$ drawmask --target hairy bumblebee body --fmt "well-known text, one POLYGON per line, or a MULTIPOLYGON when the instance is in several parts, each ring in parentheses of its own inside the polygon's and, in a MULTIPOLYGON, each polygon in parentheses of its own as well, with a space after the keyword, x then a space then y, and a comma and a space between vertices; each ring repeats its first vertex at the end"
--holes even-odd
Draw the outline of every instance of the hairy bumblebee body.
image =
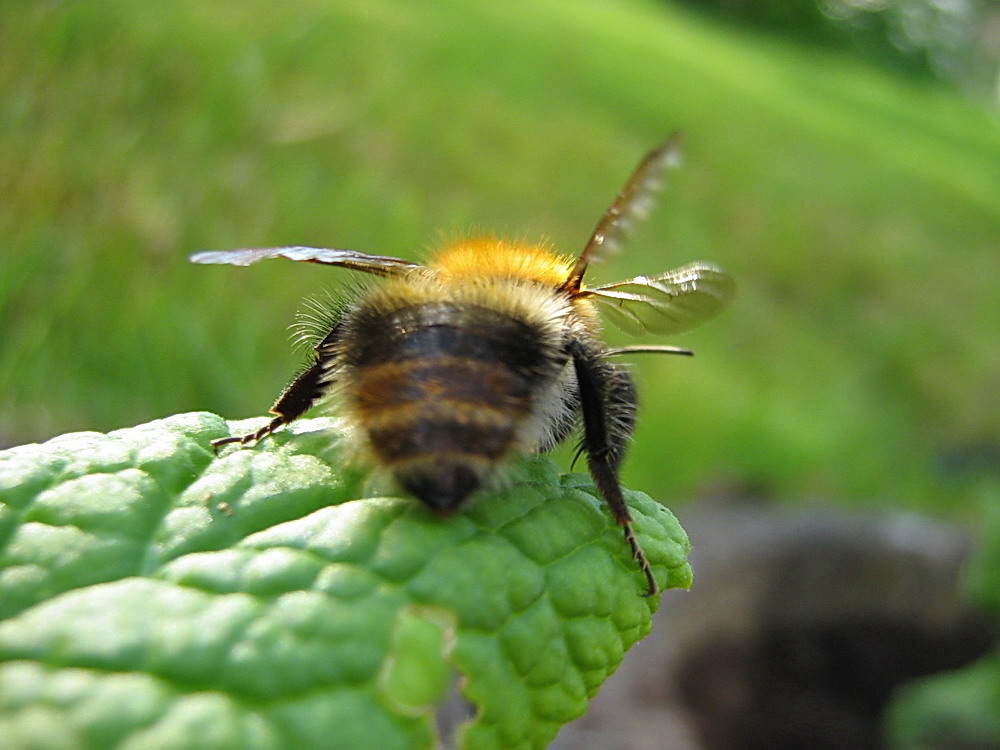
POLYGON ((259 440, 327 398, 333 398, 373 463, 391 473, 402 488, 444 516, 454 511, 513 455, 548 450, 567 438, 582 421, 581 445, 596 485, 620 525, 653 595, 657 590, 653 574, 632 529, 632 521, 618 481, 618 470, 635 423, 636 392, 629 374, 608 359, 622 353, 644 351, 691 354, 675 347, 629 347, 611 350, 601 342, 596 302, 604 303, 612 319, 631 332, 675 332, 692 327, 725 306, 735 289, 731 278, 713 266, 701 262, 658 275, 587 289, 581 283, 588 264, 617 249, 629 224, 645 210, 666 169, 677 161, 676 138, 648 155, 598 225, 579 258, 561 257, 546 247, 486 238, 453 242, 423 266, 396 258, 322 248, 271 248, 198 253, 193 262, 247 265, 271 256, 334 265, 388 278, 386 283, 356 296, 331 314, 313 341, 314 356, 309 366, 284 390, 270 411, 276 416, 255 433, 216 440, 214 446, 259 440))
POLYGON ((545 277, 566 265, 566 261, 537 248, 488 240, 456 243, 427 265, 430 272, 395 280, 359 300, 344 312, 340 339, 319 353, 328 381, 340 385, 340 402, 378 464, 390 470, 402 487, 441 513, 453 511, 512 454, 548 449, 563 439, 575 423, 569 396, 577 390, 572 368, 568 366, 567 346, 571 336, 587 333, 586 318, 575 309, 593 305, 560 297, 545 277))

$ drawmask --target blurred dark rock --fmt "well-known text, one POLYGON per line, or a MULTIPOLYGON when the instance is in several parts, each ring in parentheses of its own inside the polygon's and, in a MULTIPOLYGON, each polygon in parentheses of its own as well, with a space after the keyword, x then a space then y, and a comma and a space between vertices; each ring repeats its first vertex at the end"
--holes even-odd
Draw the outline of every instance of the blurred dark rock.
POLYGON ((664 594, 653 633, 628 654, 621 669, 607 682, 586 716, 563 729, 552 747, 615 750, 875 750, 882 747, 882 713, 895 687, 913 678, 960 667, 987 652, 997 641, 989 619, 971 610, 961 593, 962 568, 971 550, 970 534, 953 526, 912 515, 851 515, 817 510, 794 512, 762 508, 720 506, 681 513, 681 521, 692 538, 695 581, 692 591, 664 594))

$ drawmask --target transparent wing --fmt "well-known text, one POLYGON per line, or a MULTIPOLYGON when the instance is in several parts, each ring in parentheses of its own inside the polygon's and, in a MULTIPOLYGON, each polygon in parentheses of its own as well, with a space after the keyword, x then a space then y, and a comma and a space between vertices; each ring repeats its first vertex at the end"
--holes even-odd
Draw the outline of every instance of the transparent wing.
POLYGON ((614 201, 602 217, 577 261, 565 284, 565 289, 578 290, 589 263, 601 261, 618 252, 635 223, 645 217, 653 205, 656 195, 662 186, 668 170, 679 166, 681 159, 681 139, 679 133, 674 133, 661 145, 649 153, 638 166, 614 201))
POLYGON ((242 249, 199 252, 189 257, 191 262, 201 264, 224 264, 240 266, 247 266, 265 259, 281 257, 294 261, 309 262, 343 267, 382 276, 388 276, 403 273, 420 265, 403 259, 387 256, 376 256, 350 250, 304 247, 289 247, 242 249))
POLYGON ((593 297, 602 304, 602 310, 610 321, 623 330, 634 335, 646 333, 671 334, 689 330, 715 315, 728 305, 735 293, 735 280, 712 264, 697 262, 654 276, 639 276, 623 281, 584 290, 580 296, 593 297))

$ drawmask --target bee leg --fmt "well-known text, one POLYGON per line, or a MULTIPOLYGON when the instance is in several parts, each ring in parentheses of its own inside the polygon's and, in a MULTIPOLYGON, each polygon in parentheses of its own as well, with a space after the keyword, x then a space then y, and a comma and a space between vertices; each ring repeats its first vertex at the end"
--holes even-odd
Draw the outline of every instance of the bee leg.
POLYGON ((648 588, 644 596, 652 596, 659 592, 649 563, 634 532, 632 518, 622 492, 618 477, 618 471, 635 419, 636 399, 634 386, 626 371, 608 363, 596 347, 590 347, 575 339, 569 347, 574 364, 584 425, 582 448, 587 455, 589 469, 596 486, 609 507, 617 523, 622 527, 633 556, 646 578, 648 588))
POLYGON ((213 440, 211 444, 216 453, 221 446, 234 443, 246 444, 252 441, 258 441, 272 433, 279 427, 296 419, 306 412, 323 393, 325 384, 323 380, 324 367, 321 359, 317 358, 312 365, 296 376, 282 392, 268 412, 276 416, 258 430, 245 434, 213 440))

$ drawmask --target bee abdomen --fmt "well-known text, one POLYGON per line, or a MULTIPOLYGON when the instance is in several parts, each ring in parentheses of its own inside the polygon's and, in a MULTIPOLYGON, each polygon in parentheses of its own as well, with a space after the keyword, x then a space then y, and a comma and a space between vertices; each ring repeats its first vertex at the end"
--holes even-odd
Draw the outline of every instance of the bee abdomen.
POLYGON ((398 310, 376 326, 372 325, 354 361, 358 377, 354 400, 359 423, 365 428, 374 458, 392 472, 403 488, 442 513, 453 511, 484 482, 495 467, 515 448, 520 427, 531 412, 536 391, 546 377, 541 353, 529 326, 487 308, 436 304, 398 310))

